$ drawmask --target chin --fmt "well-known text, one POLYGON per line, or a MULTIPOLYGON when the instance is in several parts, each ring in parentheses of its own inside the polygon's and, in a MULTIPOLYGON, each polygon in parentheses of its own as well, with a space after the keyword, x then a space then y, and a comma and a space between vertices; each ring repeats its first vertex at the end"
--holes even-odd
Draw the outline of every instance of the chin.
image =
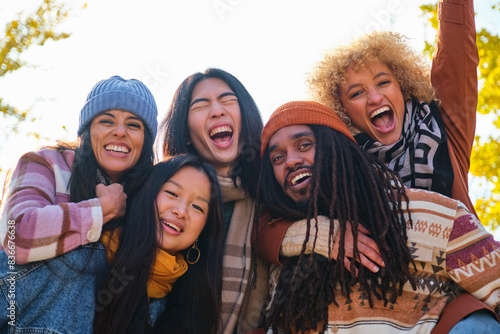
POLYGON ((306 215, 307 215, 308 211, 308 204, 309 202, 307 198, 302 198, 295 202, 295 203, 298 210, 306 215))

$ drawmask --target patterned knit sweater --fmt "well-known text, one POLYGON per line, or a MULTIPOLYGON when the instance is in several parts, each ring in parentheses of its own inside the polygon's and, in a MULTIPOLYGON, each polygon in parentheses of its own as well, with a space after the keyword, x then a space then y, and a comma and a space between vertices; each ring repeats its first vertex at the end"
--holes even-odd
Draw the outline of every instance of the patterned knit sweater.
POLYGON ((15 243, 15 261, 20 264, 51 258, 65 253, 87 243, 99 240, 103 223, 103 215, 99 200, 95 198, 77 203, 70 203, 70 199, 68 186, 74 159, 74 151, 69 150, 60 152, 54 149, 42 148, 42 149, 24 154, 9 172, 5 184, 4 194, 0 211, 1 218, 0 225, 0 236, 4 249, 8 246, 9 241, 15 243), (15 240, 9 239, 12 230, 11 226, 15 226, 15 240))
MULTIPOLYGON (((500 243, 489 234, 473 214, 468 213, 462 203, 433 192, 423 190, 407 189, 413 226, 408 225, 408 246, 415 259, 417 270, 414 274, 417 287, 415 292, 407 282, 403 294, 397 298, 396 303, 387 305, 373 297, 374 307, 370 308, 366 294, 359 290, 359 285, 355 285, 349 298, 343 297, 339 289, 335 292, 339 307, 332 304, 329 308, 329 319, 328 330, 332 333, 395 333, 403 330, 407 333, 429 333, 436 324, 447 302, 453 299, 464 290, 493 308, 499 315, 500 307, 500 243)), ((276 285, 279 268, 271 272, 271 288, 276 285)))

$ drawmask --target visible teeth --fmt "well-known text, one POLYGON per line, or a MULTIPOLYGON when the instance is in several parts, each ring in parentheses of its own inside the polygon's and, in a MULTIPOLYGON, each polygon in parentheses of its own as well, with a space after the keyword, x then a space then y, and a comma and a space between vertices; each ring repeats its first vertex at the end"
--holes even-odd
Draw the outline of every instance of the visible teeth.
POLYGON ((130 150, 127 148, 123 146, 113 145, 108 145, 104 148, 108 151, 113 151, 123 153, 128 153, 130 150))
POLYGON ((219 133, 223 132, 227 132, 231 133, 234 131, 228 126, 221 126, 223 127, 219 127, 212 130, 209 135, 211 137, 219 133))
POLYGON ((373 118, 382 113, 386 111, 388 111, 391 109, 387 106, 385 106, 373 112, 370 116, 370 118, 373 118))
POLYGON ((180 227, 177 226, 168 222, 164 222, 164 224, 178 232, 182 232, 181 231, 180 227))
POLYGON ((302 173, 294 177, 291 182, 292 182, 292 185, 296 185, 297 181, 305 177, 309 177, 312 176, 312 173, 306 172, 308 173, 302 173))

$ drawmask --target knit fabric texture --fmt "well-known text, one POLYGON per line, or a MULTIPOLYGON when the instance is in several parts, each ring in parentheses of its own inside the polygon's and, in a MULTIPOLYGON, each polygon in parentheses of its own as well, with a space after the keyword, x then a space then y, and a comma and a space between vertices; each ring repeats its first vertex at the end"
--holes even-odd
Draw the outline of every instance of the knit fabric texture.
POLYGON ((90 90, 86 102, 80 113, 78 135, 81 135, 85 126, 96 116, 102 112, 109 110, 122 110, 130 112, 141 118, 149 130, 151 136, 154 142, 157 131, 157 119, 158 113, 156 104, 152 94, 145 84, 136 79, 132 79, 126 80, 119 76, 114 76, 100 81, 90 90))
POLYGON ((263 156, 271 138, 274 133, 284 127, 295 125, 322 125, 327 126, 343 134, 353 141, 356 142, 346 126, 338 117, 331 108, 319 103, 311 101, 294 101, 283 104, 275 110, 264 127, 261 140, 261 157, 263 156))

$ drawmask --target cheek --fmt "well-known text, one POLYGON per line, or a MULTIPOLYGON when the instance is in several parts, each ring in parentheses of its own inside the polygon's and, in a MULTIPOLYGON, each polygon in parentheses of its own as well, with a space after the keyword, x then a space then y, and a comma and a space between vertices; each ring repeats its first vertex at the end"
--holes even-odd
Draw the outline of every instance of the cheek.
POLYGON ((97 133, 91 129, 90 134, 90 143, 95 157, 97 154, 97 150, 99 139, 97 133))
POLYGON ((240 109, 238 108, 235 112, 233 118, 237 128, 240 133, 241 133, 242 126, 241 115, 240 109))
POLYGON ((193 243, 199 236, 203 230, 204 227, 207 219, 205 217, 201 218, 201 217, 195 222, 195 226, 193 226, 192 235, 190 236, 190 240, 191 238, 193 243))
POLYGON ((201 117, 190 114, 189 113, 187 124, 188 130, 188 134, 191 139, 196 136, 199 136, 200 134, 203 130, 203 125, 204 125, 203 121, 201 117))
POLYGON ((273 170, 274 176, 277 182, 281 185, 283 184, 283 178, 284 180, 283 172, 281 170, 280 166, 273 166, 273 170))

